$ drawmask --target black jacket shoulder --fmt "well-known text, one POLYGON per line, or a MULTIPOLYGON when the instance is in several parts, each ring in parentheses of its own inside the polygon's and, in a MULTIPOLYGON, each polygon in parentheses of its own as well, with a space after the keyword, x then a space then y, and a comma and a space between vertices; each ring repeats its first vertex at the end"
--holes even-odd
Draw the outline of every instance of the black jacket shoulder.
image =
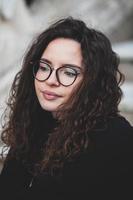
POLYGON ((5 191, 12 193, 12 197, 16 195, 16 191, 19 191, 20 195, 27 197, 35 197, 42 200, 42 197, 47 197, 47 199, 58 196, 58 199, 72 199, 78 199, 81 195, 82 199, 86 198, 89 199, 92 193, 94 197, 98 193, 100 197, 107 192, 106 199, 109 199, 112 194, 112 199, 115 199, 117 193, 117 199, 119 199, 125 195, 132 193, 133 167, 133 128, 129 122, 123 117, 109 118, 106 124, 102 123, 95 129, 91 133, 88 133, 95 147, 82 154, 78 158, 71 162, 66 162, 61 176, 57 178, 53 176, 47 176, 44 174, 33 179, 32 186, 28 187, 32 179, 31 175, 28 172, 22 164, 22 163, 15 160, 6 163, 4 167, 1 175, 1 179, 3 183, 1 188, 5 188, 5 191))

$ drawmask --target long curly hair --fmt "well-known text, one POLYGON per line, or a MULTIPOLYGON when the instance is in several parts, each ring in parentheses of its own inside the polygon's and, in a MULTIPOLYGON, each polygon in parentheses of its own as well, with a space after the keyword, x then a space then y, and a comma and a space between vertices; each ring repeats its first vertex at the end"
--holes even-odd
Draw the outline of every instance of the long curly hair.
POLYGON ((28 166, 37 166, 37 173, 44 171, 53 174, 54 172, 61 171, 65 163, 73 160, 83 152, 90 148, 91 144, 90 134, 100 121, 104 122, 105 125, 108 119, 119 115, 118 105, 122 97, 122 93, 120 86, 124 78, 118 67, 119 63, 119 59, 115 52, 112 49, 109 39, 102 33, 92 28, 88 28, 86 24, 82 21, 71 17, 67 17, 58 21, 51 25, 34 40, 27 52, 23 61, 22 68, 16 75, 10 91, 10 95, 7 104, 7 108, 5 112, 5 122, 1 136, 4 143, 10 147, 10 154, 9 158, 16 157, 14 158, 19 159, 28 166), (63 113, 59 122, 54 119, 53 118, 51 113, 42 109, 39 103, 36 95, 34 86, 33 65, 36 61, 40 59, 48 44, 54 39, 63 37, 72 39, 80 43, 83 60, 83 64, 85 68, 84 78, 81 84, 74 91, 67 103, 63 106, 64 108, 63 113))

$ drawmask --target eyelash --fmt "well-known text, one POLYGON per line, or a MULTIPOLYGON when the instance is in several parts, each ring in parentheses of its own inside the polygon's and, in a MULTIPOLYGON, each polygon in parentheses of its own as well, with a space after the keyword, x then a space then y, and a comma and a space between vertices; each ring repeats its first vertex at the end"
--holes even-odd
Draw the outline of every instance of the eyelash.
POLYGON ((69 76, 75 76, 77 75, 72 72, 64 72, 69 76))

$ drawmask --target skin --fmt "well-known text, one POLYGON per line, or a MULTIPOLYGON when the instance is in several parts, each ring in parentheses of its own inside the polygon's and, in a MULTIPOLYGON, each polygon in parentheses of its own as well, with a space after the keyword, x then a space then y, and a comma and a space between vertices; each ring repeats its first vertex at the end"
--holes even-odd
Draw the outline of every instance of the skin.
MULTIPOLYGON (((54 70, 49 78, 43 82, 39 82, 39 81, 35 79, 35 89, 37 97, 41 106, 44 110, 51 111, 54 115, 58 110, 59 112, 59 106, 66 102, 70 97, 75 87, 77 87, 82 82, 83 78, 83 73, 80 73, 77 78, 73 84, 67 87, 64 86, 59 83, 56 77, 55 70, 54 70)), ((83 69, 82 62, 82 55, 81 50, 80 43, 71 39, 59 38, 52 41, 51 41, 43 53, 41 59, 45 59, 49 61, 51 66, 55 69, 57 69, 65 64, 69 64, 78 66, 82 69, 83 69)))

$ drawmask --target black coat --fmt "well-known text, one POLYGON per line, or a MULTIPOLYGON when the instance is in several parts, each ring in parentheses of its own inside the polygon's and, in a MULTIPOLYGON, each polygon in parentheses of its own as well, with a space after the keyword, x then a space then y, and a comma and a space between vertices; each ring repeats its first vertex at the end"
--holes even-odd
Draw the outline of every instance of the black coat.
POLYGON ((5 198, 10 195, 10 199, 30 199, 42 199, 46 200, 51 199, 71 199, 75 200, 80 199, 99 199, 103 198, 107 199, 116 199, 118 200, 125 196, 125 200, 131 199, 133 184, 133 128, 125 119, 121 117, 117 117, 109 120, 105 129, 100 128, 92 132, 91 138, 94 143, 94 148, 90 151, 83 154, 71 163, 67 163, 64 167, 63 171, 63 175, 59 177, 55 176, 42 175, 37 177, 32 180, 32 176, 27 170, 21 163, 20 161, 12 160, 6 163, 6 161, 0 177, 0 181, 1 185, 0 188, 1 192, 0 195, 4 195, 3 199, 7 199, 5 198))

